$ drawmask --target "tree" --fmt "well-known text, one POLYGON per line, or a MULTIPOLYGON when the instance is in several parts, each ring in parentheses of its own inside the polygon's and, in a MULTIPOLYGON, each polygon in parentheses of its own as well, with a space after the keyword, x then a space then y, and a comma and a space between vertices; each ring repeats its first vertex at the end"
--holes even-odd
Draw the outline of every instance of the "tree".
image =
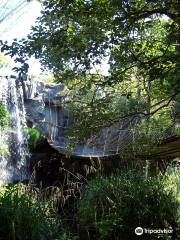
MULTIPOLYGON (((161 0, 156 1, 150 0, 128 0, 124 1, 114 0, 54 0, 46 1, 42 1, 43 10, 31 32, 28 36, 20 41, 14 41, 10 47, 6 42, 0 50, 5 51, 13 57, 17 55, 16 61, 23 64, 23 71, 26 72, 28 68, 25 62, 30 56, 34 56, 39 59, 43 66, 52 70, 55 76, 58 81, 63 81, 67 84, 74 82, 75 87, 78 81, 78 88, 87 90, 100 89, 105 95, 103 101, 108 101, 109 97, 109 89, 119 89, 121 93, 129 98, 135 98, 140 99, 146 102, 146 108, 140 109, 137 106, 131 114, 141 113, 146 116, 150 116, 156 113, 163 108, 170 105, 180 92, 179 82, 180 64, 180 12, 178 0, 161 0), (106 57, 110 66, 109 75, 105 77, 99 77, 98 82, 93 75, 89 78, 91 69, 103 62, 106 57)), ((98 112, 101 107, 97 108, 99 99, 99 90, 93 95, 92 108, 92 112, 98 112)), ((85 110, 89 116, 89 104, 85 110)))
MULTIPOLYGON (((73 1, 57 0, 42 1, 43 7, 42 15, 38 19, 36 24, 26 39, 22 39, 19 43, 15 42, 12 45, 10 50, 7 45, 3 46, 2 50, 9 50, 12 57, 16 52, 25 59, 32 55, 39 59, 43 65, 53 70, 58 79, 64 80, 67 75, 72 77, 72 74, 86 73, 95 65, 102 63, 106 56, 109 60, 111 76, 106 79, 105 83, 112 84, 122 80, 136 69, 139 70, 140 75, 146 74, 146 76, 151 82, 155 80, 167 81, 174 91, 179 90, 178 85, 179 61, 180 16, 178 0, 149 1, 143 0, 130 0, 126 1, 108 0, 77 0, 73 1)), ((20 59, 15 60, 20 61, 20 59)))

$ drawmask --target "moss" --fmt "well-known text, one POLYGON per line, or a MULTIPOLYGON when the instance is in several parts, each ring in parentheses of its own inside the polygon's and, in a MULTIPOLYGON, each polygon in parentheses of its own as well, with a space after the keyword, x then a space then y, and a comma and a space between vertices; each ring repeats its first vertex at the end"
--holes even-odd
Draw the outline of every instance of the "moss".
POLYGON ((9 113, 6 107, 3 103, 0 102, 0 127, 3 128, 7 127, 9 123, 10 117, 9 113))
POLYGON ((29 143, 31 147, 35 148, 38 142, 42 136, 42 134, 38 129, 34 128, 27 128, 23 130, 28 133, 29 137, 29 143))

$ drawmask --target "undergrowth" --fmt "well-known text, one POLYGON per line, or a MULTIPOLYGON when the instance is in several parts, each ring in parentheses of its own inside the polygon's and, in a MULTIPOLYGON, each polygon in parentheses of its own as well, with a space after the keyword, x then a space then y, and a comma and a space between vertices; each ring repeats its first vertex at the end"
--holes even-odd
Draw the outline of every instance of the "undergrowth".
POLYGON ((29 185, 18 184, 14 185, 4 186, 0 188, 0 239, 3 240, 64 240, 68 239, 66 232, 62 228, 62 222, 60 218, 57 214, 56 210, 53 205, 51 200, 44 199, 39 190, 29 185))
POLYGON ((156 239, 171 240, 178 240, 180 236, 178 234, 180 222, 180 183, 180 177, 178 167, 169 168, 164 176, 148 177, 133 171, 123 172, 110 177, 100 176, 79 185, 79 189, 70 182, 68 182, 69 189, 58 187, 53 187, 41 190, 31 185, 15 184, 11 184, 0 188, 0 240, 89 240, 125 240, 134 239, 152 240, 156 239), (135 236, 135 227, 140 227, 150 229, 168 229, 172 230, 172 234, 165 234, 161 235, 155 234, 144 234, 141 236, 135 236), (75 194, 78 190, 80 194, 75 194))
POLYGON ((173 229, 173 236, 161 236, 161 239, 178 239, 179 216, 180 204, 178 195, 179 193, 179 178, 178 172, 164 175, 164 177, 150 177, 146 179, 143 175, 132 172, 128 172, 119 175, 108 177, 99 177, 90 181, 85 188, 81 199, 79 203, 79 208, 80 234, 85 235, 87 239, 115 239, 121 240, 136 239, 158 239, 157 234, 145 234, 141 237, 135 235, 135 228, 141 226, 139 227, 150 229, 173 229))

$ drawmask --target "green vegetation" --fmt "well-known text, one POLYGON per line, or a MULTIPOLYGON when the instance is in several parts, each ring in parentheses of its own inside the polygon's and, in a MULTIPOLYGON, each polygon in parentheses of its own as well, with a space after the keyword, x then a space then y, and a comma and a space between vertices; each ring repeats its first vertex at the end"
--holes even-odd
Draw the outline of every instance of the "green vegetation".
MULTIPOLYGON (((84 1, 78 0, 73 2, 69 8, 69 1, 42 1, 43 11, 36 24, 27 38, 20 41, 15 41, 10 47, 6 44, 2 44, 2 51, 6 51, 12 56, 17 56, 16 60, 23 64, 22 71, 25 71, 25 60, 32 55, 39 59, 43 66, 51 70, 54 74, 56 81, 64 82, 72 89, 71 93, 71 102, 68 106, 76 120, 73 132, 68 131, 68 135, 71 142, 75 143, 86 139, 99 129, 116 121, 126 116, 139 114, 154 121, 153 125, 162 126, 161 120, 165 110, 167 115, 173 111, 175 101, 176 101, 180 91, 178 82, 179 70, 179 22, 178 1, 174 0, 168 1, 109 1, 84 1), (110 66, 107 76, 103 76, 97 69, 104 63, 105 58, 110 66), (157 118, 160 123, 157 125, 157 118)), ((167 124, 174 125, 173 116, 167 121, 163 123, 164 129, 167 124)), ((149 130, 153 130, 151 127, 149 124, 149 130)))
POLYGON ((53 205, 50 200, 44 200, 38 189, 33 189, 33 187, 20 184, 15 185, 11 185, 5 186, 0 188, 0 239, 3 240, 51 240, 55 239, 62 240, 67 239, 65 233, 62 232, 62 224, 60 218, 56 215, 56 211, 53 207, 53 205))
POLYGON ((0 127, 3 128, 7 127, 9 122, 9 113, 3 103, 0 103, 0 127))
POLYGON ((89 137, 94 133, 97 133, 98 130, 119 120, 126 116, 132 116, 138 112, 143 112, 146 108, 146 101, 142 99, 138 99, 134 96, 128 97, 123 95, 121 86, 117 83, 115 87, 103 87, 97 86, 98 82, 101 80, 101 76, 94 74, 85 77, 81 77, 74 80, 68 82, 69 91, 68 95, 70 99, 70 101, 66 106, 72 116, 72 119, 74 119, 74 125, 73 129, 70 129, 66 134, 70 141, 75 142, 80 142, 89 137))
MULTIPOLYGON (((60 188, 52 191, 49 189, 40 190, 30 185, 19 184, 4 186, 0 188, 0 239, 12 240, 46 240, 65 240, 104 239, 120 240, 137 239, 134 231, 137 226, 149 229, 172 229, 174 234, 162 234, 161 239, 168 240, 172 239, 179 240, 178 230, 180 226, 180 177, 178 168, 174 168, 170 167, 164 176, 146 178, 140 173, 134 171, 122 172, 116 175, 108 177, 99 176, 89 181, 80 189, 81 197, 78 201, 74 199, 76 204, 72 204, 69 206, 74 213, 70 215, 65 203, 58 209, 64 212, 62 216, 58 214, 57 203, 62 201, 63 196, 60 188), (76 217, 76 226, 72 232, 71 222, 73 222, 76 217)), ((158 234, 144 234, 142 239, 157 239, 158 234)), ((69 191, 69 194, 73 196, 73 192, 69 191)))
MULTIPOLYGON (((128 159, 138 162, 142 152, 148 158, 143 161, 151 161, 153 166, 155 159, 150 158, 151 150, 169 136, 176 136, 180 134, 180 87, 179 83, 180 67, 180 13, 178 0, 159 0, 155 1, 139 0, 53 0, 49 1, 41 0, 43 11, 27 37, 10 43, 0 41, 1 51, 11 56, 18 65, 13 69, 20 74, 26 74, 29 68, 28 61, 32 56, 38 59, 45 70, 49 70, 54 75, 45 79, 45 83, 58 82, 64 83, 69 88, 61 95, 67 96, 68 101, 62 101, 65 109, 69 111, 74 122, 74 127, 65 132, 72 147, 81 142, 86 142, 90 137, 107 127, 127 119, 139 117, 141 119, 133 130, 133 144, 127 147, 120 157, 128 163, 128 159), (106 74, 101 74, 106 61, 108 65, 106 74)), ((180 175, 177 167, 169 168, 164 175, 157 174, 153 177, 145 176, 134 171, 129 171, 106 177, 102 175, 86 181, 78 175, 78 183, 56 183, 63 186, 57 195, 41 196, 40 190, 28 185, 11 185, 0 188, 0 240, 37 240, 75 239, 114 240, 145 239, 151 240, 160 238, 166 240, 176 240, 180 238, 178 231, 180 227, 180 175), (165 235, 145 234, 141 237, 135 235, 134 229, 139 226, 150 229, 173 229, 172 235, 165 235), (56 210, 52 204, 52 197, 58 198, 56 210), (75 193, 74 186, 84 185, 78 191, 77 197, 75 193), (59 216, 58 210, 62 213, 62 220, 59 216)), ((29 134, 29 143, 34 149, 42 135, 36 128, 29 128, 24 130, 29 134)), ((2 130, 8 126, 9 115, 4 105, 0 103, 0 126, 2 130)), ((158 154, 157 167, 165 169, 162 161, 173 161, 174 151, 172 157, 158 154)), ((0 68, 4 63, 4 55, 0 54, 0 68)), ((52 161, 57 157, 59 161, 63 163, 62 159, 53 154, 52 161)), ((76 176, 76 172, 71 173, 67 168, 68 175, 76 176)), ((0 151, 5 152, 4 146, 0 144, 0 151)))
MULTIPOLYGON (((9 117, 10 119, 9 113, 6 108, 5 105, 0 102, 0 131, 2 131, 6 128, 8 127, 9 121, 9 117)), ((0 137, 0 155, 5 155, 6 157, 9 153, 8 146, 7 146, 3 143, 3 139, 1 135, 0 137)))
POLYGON ((29 143, 31 147, 35 148, 38 142, 42 136, 41 132, 37 129, 35 128, 28 128, 23 130, 28 133, 29 137, 29 143))
POLYGON ((43 67, 51 71, 54 75, 50 81, 54 78, 58 81, 63 82, 71 89, 71 103, 66 107, 72 110, 72 116, 76 120, 74 130, 68 133, 69 139, 72 144, 86 139, 99 129, 115 122, 126 116, 139 115, 147 119, 148 132, 153 131, 151 127, 155 125, 161 129, 164 112, 167 117, 163 123, 164 129, 167 125, 172 126, 176 124, 174 114, 168 114, 174 112, 175 103, 179 101, 179 48, 180 25, 178 8, 179 4, 178 0, 155 1, 138 0, 134 1, 96 0, 91 1, 79 0, 71 2, 62 0, 42 1, 43 12, 27 37, 19 41, 15 40, 11 45, 2 42, 1 51, 6 53, 15 58, 22 66, 14 69, 18 71, 27 72, 28 68, 26 61, 32 56, 39 59, 43 67), (104 62, 108 63, 109 70, 105 77, 99 69, 103 68, 104 62), (152 124, 148 125, 150 119, 152 124))
MULTIPOLYGON (((111 177, 103 178, 104 177, 97 178, 89 182, 84 191, 79 208, 80 227, 85 230, 88 237, 88 232, 95 231, 99 239, 135 239, 134 229, 138 226, 145 228, 160 229, 171 228, 175 231, 174 232, 178 230, 180 217, 180 202, 178 198, 179 190, 177 188, 180 182, 179 177, 173 174, 161 178, 154 177, 145 179, 143 176, 133 172, 127 172, 127 173, 111 177), (165 181, 168 186, 166 189, 164 182, 165 181)), ((144 236, 144 239, 157 239, 157 236, 150 235, 152 236, 144 236)))

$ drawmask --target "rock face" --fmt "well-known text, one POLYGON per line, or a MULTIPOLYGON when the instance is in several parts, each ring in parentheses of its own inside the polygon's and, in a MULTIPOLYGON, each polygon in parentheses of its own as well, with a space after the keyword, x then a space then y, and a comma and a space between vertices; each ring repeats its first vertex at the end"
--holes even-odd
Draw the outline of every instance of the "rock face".
POLYGON ((21 181, 29 177, 28 169, 28 165, 29 153, 28 144, 27 140, 28 136, 24 130, 27 126, 26 125, 26 118, 24 106, 24 102, 22 84, 18 82, 16 78, 1 76, 0 79, 0 101, 1 107, 7 114, 6 118, 7 118, 6 124, 4 126, 1 122, 0 129, 0 185, 6 183, 17 181, 21 181))
POLYGON ((44 84, 43 82, 39 82, 28 79, 29 80, 23 81, 24 87, 25 106, 27 119, 29 123, 29 125, 38 128, 49 141, 56 142, 63 148, 67 147, 63 132, 63 127, 68 127, 72 124, 69 120, 69 116, 67 111, 63 109, 63 101, 66 99, 62 99, 61 93, 66 90, 65 86, 62 84, 44 84))
MULTIPOLYGON (((57 150, 62 153, 67 153, 68 143, 64 133, 65 129, 73 127, 73 122, 67 109, 65 109, 65 103, 70 100, 66 96, 67 89, 64 84, 46 84, 42 82, 33 81, 33 80, 29 78, 23 82, 24 95, 26 112, 27 118, 30 125, 39 129, 48 140, 51 146, 57 150)), ((105 127, 99 131, 96 135, 91 137, 84 143, 78 144, 74 150, 72 154, 73 156, 90 157, 100 157, 109 156, 113 154, 117 154, 128 146, 133 140, 133 132, 132 130, 139 120, 138 116, 124 119, 110 126, 105 127)))
MULTIPOLYGON (((23 84, 25 104, 27 118, 30 125, 39 129, 48 140, 52 147, 58 150, 59 152, 66 153, 68 145, 67 139, 65 137, 64 130, 73 127, 73 123, 72 119, 68 110, 63 107, 64 103, 69 100, 64 96, 67 89, 64 84, 46 84, 42 82, 33 81, 32 79, 28 78, 23 80, 23 84)), ((132 134, 131 128, 136 124, 137 118, 132 119, 126 119, 122 121, 106 127, 101 130, 98 135, 93 136, 89 139, 83 144, 78 144, 72 154, 76 156, 87 157, 99 157, 108 156, 115 153, 120 153, 118 152, 125 148, 132 142, 132 134)))
POLYGON ((132 118, 128 117, 116 122, 109 126, 107 126, 101 129, 97 134, 93 136, 88 139, 86 144, 89 146, 95 146, 97 149, 107 151, 105 152, 110 152, 113 154, 117 154, 128 147, 133 141, 135 139, 135 135, 136 135, 134 130, 135 124, 136 126, 140 119, 141 118, 137 116, 133 116, 132 118))
MULTIPOLYGON (((63 153, 67 152, 68 143, 65 137, 64 132, 65 129, 73 127, 73 122, 68 111, 64 108, 64 104, 70 99, 64 96, 67 89, 64 84, 46 84, 42 82, 33 81, 32 79, 28 79, 23 82, 24 95, 25 101, 25 105, 27 118, 31 126, 38 128, 48 140, 52 147, 63 153)), ((77 145, 72 155, 84 157, 98 157, 109 156, 113 153, 117 153, 121 150, 127 146, 132 138, 132 131, 130 130, 137 121, 137 119, 126 119, 122 121, 114 124, 112 126, 103 128, 96 136, 92 136, 86 143, 77 145)))
MULTIPOLYGON (((34 81, 29 78, 22 82, 24 91, 25 106, 26 112, 26 117, 28 121, 30 127, 35 127, 40 130, 47 139, 50 145, 61 153, 69 154, 68 149, 68 142, 65 136, 65 130, 69 128, 73 128, 73 121, 68 110, 64 107, 69 99, 65 96, 68 90, 64 84, 46 84, 42 82, 34 81)), ((125 118, 118 121, 109 126, 102 128, 99 132, 92 136, 84 143, 78 144, 75 148, 71 156, 90 157, 103 157, 121 153, 122 151, 127 149, 129 145, 133 144, 141 133, 136 131, 136 127, 139 122, 143 120, 143 116, 134 116, 125 118)), ((174 135, 173 131, 166 136, 161 136, 156 133, 157 137, 166 138, 174 135)))
MULTIPOLYGON (((41 82, 34 81, 30 78, 23 81, 24 96, 25 102, 26 116, 30 127, 35 127, 40 130, 47 139, 51 146, 57 150, 62 153, 67 153, 68 143, 64 133, 65 129, 73 127, 73 122, 71 118, 68 110, 64 108, 64 104, 70 100, 66 97, 65 97, 67 89, 64 84, 46 84, 41 82)), ((106 156, 110 154, 103 149, 99 149, 93 146, 86 144, 78 144, 75 149, 72 155, 86 157, 97 157, 106 156)))

